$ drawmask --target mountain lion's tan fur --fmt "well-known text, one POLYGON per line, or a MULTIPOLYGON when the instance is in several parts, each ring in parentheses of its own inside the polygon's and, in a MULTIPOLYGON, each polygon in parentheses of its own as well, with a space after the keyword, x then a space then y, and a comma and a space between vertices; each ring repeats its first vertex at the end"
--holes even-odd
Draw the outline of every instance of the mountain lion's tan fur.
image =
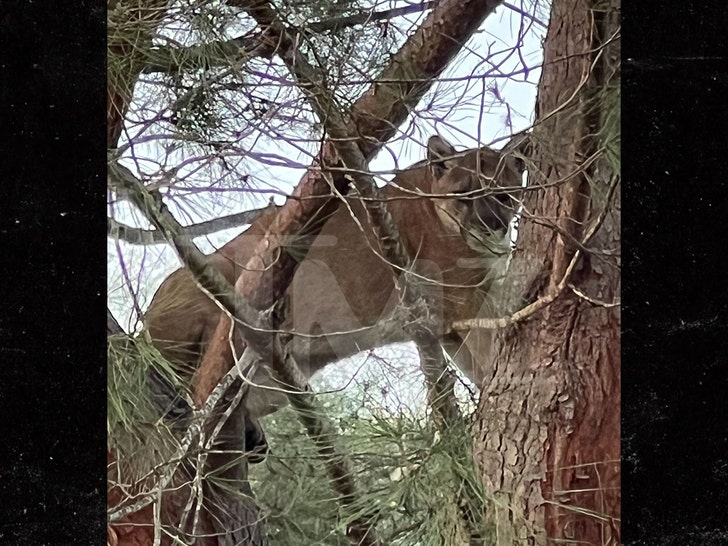
MULTIPOLYGON (((515 211, 515 190, 521 187, 522 162, 488 148, 458 153, 440 137, 432 137, 428 145, 428 160, 401 171, 382 192, 418 274, 423 276, 435 302, 433 313, 442 314, 439 331, 444 346, 468 377, 480 384, 490 340, 490 331, 471 332, 465 341, 448 326, 455 320, 483 316, 488 289, 509 248, 505 230, 515 211), (496 187, 507 188, 510 192, 489 193, 496 187), (418 191, 438 196, 417 196, 418 191), (443 194, 463 194, 455 197, 443 194)), ((342 204, 328 220, 296 272, 287 294, 290 299, 290 312, 284 328, 293 332, 292 347, 296 361, 307 377, 332 362, 370 348, 408 339, 399 324, 387 318, 398 302, 391 267, 372 251, 378 247, 361 203, 353 197, 347 201, 358 222, 353 221, 349 208, 342 204)), ((192 374, 220 317, 220 309, 197 287, 189 272, 182 268, 168 277, 158 290, 147 313, 145 322, 156 345, 168 359, 187 366, 192 374)), ((275 210, 265 213, 248 230, 209 256, 210 263, 220 270, 232 285, 251 256, 256 244, 275 215, 275 210)), ((247 403, 253 415, 271 412, 283 401, 270 393, 252 389, 247 403)), ((265 372, 257 374, 255 381, 265 381, 265 372)))

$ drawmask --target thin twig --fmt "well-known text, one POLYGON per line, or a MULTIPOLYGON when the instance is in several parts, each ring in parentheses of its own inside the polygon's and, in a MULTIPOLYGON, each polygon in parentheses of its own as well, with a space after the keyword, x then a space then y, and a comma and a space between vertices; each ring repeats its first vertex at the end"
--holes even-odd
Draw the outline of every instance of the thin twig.
POLYGON ((573 284, 569 283, 568 286, 577 296, 593 305, 606 308, 610 308, 617 307, 621 305, 621 299, 617 299, 612 302, 607 302, 594 298, 588 296, 574 286, 573 284))
POLYGON ((503 2, 503 5, 509 9, 517 13, 523 17, 531 21, 542 28, 547 29, 547 24, 535 17, 535 16, 516 6, 507 2, 503 2))
POLYGON ((162 497, 163 489, 158 487, 157 493, 157 497, 153 507, 154 527, 154 539, 153 546, 161 546, 161 528, 162 530, 161 515, 162 497))
POLYGON ((508 316, 496 318, 481 318, 467 319, 454 322, 452 326, 456 330, 485 329, 501 329, 526 319, 550 304, 561 295, 578 260, 581 255, 581 251, 579 248, 575 253, 557 287, 550 293, 540 298, 518 311, 508 316))

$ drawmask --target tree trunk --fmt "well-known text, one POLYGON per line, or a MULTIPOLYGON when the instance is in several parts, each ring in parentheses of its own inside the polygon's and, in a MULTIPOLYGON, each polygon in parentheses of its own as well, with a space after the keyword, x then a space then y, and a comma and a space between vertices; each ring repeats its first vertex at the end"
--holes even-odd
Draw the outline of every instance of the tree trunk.
POLYGON ((492 372, 483 382, 477 417, 475 454, 487 492, 494 496, 489 514, 497 528, 496 544, 619 544, 620 492, 620 314, 618 305, 620 277, 619 112, 619 0, 554 0, 546 42, 543 72, 539 86, 530 187, 544 186, 527 193, 518 244, 509 273, 509 284, 526 304, 558 292, 556 300, 527 318, 496 333, 492 372))

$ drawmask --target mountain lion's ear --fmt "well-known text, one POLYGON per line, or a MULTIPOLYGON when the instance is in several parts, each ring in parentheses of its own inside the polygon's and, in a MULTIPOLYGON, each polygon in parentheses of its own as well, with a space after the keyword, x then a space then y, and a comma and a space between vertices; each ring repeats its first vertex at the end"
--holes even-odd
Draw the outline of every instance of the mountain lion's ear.
POLYGON ((456 151, 453 145, 438 135, 434 135, 429 138, 427 148, 427 159, 429 163, 430 169, 435 179, 439 179, 447 169, 446 164, 447 158, 454 155, 456 151))

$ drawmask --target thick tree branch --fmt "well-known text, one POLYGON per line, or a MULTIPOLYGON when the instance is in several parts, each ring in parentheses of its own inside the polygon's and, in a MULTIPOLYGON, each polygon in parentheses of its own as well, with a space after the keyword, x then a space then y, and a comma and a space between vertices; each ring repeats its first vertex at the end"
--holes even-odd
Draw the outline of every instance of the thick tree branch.
POLYGON ((619 86, 618 56, 619 2, 553 1, 537 98, 534 161, 531 183, 545 189, 525 195, 525 207, 547 221, 524 220, 519 229, 519 249, 513 262, 517 275, 531 263, 540 264, 538 276, 524 276, 525 296, 534 303, 494 324, 464 324, 460 326, 505 327, 493 336, 492 369, 485 380, 478 408, 479 424, 476 433, 476 454, 485 486, 496 495, 490 515, 506 544, 554 543, 619 544, 620 496, 619 448, 620 316, 608 300, 618 301, 619 269, 603 260, 597 263, 584 243, 590 240, 602 255, 620 243, 619 193, 610 178, 619 173, 619 153, 610 158, 601 148, 619 143, 619 86), (614 185, 615 202, 609 197, 614 185), (517 327, 507 326, 520 319, 517 327))
MULTIPOLYGON (((393 277, 407 311, 404 328, 418 347, 435 421, 443 431, 458 429, 462 422, 454 392, 454 379, 447 367, 436 331, 440 318, 427 311, 436 307, 429 302, 421 284, 414 278, 407 275, 400 277, 400 272, 410 270, 413 263, 404 246, 398 229, 384 201, 378 198, 378 192, 373 177, 367 171, 367 161, 355 139, 350 138, 345 121, 324 89, 315 89, 311 97, 314 108, 320 111, 328 106, 328 115, 319 115, 340 160, 361 197, 371 225, 377 237, 383 258, 392 266, 393 277)), ((294 39, 289 33, 274 21, 270 22, 273 13, 262 9, 251 12, 262 26, 267 24, 277 33, 283 60, 294 75, 300 80, 306 78, 309 82, 314 71, 298 53, 294 39)), ((479 536, 477 510, 467 509, 460 513, 468 533, 472 537, 479 536)), ((472 501, 469 489, 458 504, 472 505, 472 501)), ((244 290, 245 272, 236 284, 237 290, 244 290)))
MULTIPOLYGON (((501 0, 443 0, 395 55, 367 92, 359 98, 347 115, 341 115, 344 126, 334 138, 355 140, 367 164, 394 134, 397 128, 432 84, 432 79, 440 73, 487 16, 499 5, 501 0)), ((237 285, 255 309, 267 309, 284 294, 302 257, 328 217, 337 209, 338 201, 332 195, 348 193, 349 180, 345 178, 335 147, 331 141, 325 141, 315 163, 296 187, 294 194, 282 207, 242 273, 237 285), (298 251, 295 257, 283 249, 288 245, 295 245, 298 251)), ((276 15, 265 3, 249 2, 244 5, 259 24, 284 61, 292 66, 294 60, 304 63, 292 69, 301 83, 313 94, 320 85, 316 72, 296 55, 294 37, 277 20, 276 15)), ((205 379, 206 389, 196 393, 196 400, 201 401, 232 365, 233 357, 228 340, 229 320, 223 314, 197 374, 205 379)), ((317 96, 312 96, 323 122, 334 115, 336 105, 317 96)))

